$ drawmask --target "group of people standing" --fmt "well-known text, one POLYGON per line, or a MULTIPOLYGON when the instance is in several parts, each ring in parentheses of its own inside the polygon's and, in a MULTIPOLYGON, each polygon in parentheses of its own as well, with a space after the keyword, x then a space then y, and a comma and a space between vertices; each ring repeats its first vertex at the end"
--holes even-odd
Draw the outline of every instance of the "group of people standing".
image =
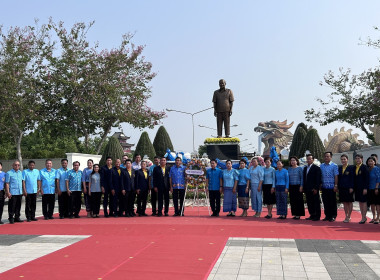
MULTIPOLYGON (((53 169, 51 160, 46 160, 44 169, 40 170, 35 169, 35 161, 29 161, 27 170, 21 171, 19 160, 14 162, 10 171, 4 173, 0 162, 0 222, 2 216, 5 197, 9 198, 8 207, 9 223, 22 222, 20 218, 22 196, 25 196, 25 215, 28 222, 37 220, 35 216, 37 194, 42 194, 42 212, 45 220, 53 219, 56 193, 58 197, 59 218, 79 218, 83 197, 88 217, 99 217, 102 194, 104 217, 135 216, 147 216, 146 209, 149 192, 151 200, 153 216, 168 216, 170 192, 173 194, 174 216, 184 216, 184 203, 186 184, 185 168, 180 157, 175 158, 175 165, 170 168, 167 164, 165 157, 155 157, 153 166, 148 167, 146 161, 142 160, 140 155, 136 155, 134 162, 126 156, 121 159, 116 159, 114 165, 111 157, 106 157, 106 164, 101 167, 89 158, 86 169, 80 170, 80 162, 74 161, 72 170, 68 168, 68 159, 62 159, 60 169, 53 169), (137 208, 135 213, 135 203, 137 208)), ((377 155, 371 155, 364 164, 362 154, 355 155, 355 166, 348 166, 348 155, 341 155, 341 167, 332 162, 332 152, 325 152, 324 161, 320 166, 314 164, 314 156, 310 154, 306 156, 307 166, 300 168, 298 158, 293 156, 289 158, 290 166, 286 170, 281 159, 277 163, 277 169, 272 167, 272 160, 269 156, 264 159, 265 167, 260 165, 257 158, 253 158, 249 167, 244 159, 240 160, 239 169, 233 169, 231 160, 226 160, 226 170, 218 169, 216 160, 210 160, 211 167, 206 172, 206 185, 213 216, 219 216, 221 204, 221 194, 224 194, 223 211, 229 216, 235 216, 238 201, 239 208, 243 209, 241 216, 246 216, 250 203, 256 218, 261 216, 263 204, 267 205, 268 213, 264 218, 271 219, 273 206, 276 205, 278 219, 287 219, 289 198, 293 219, 299 220, 305 214, 305 195, 309 216, 306 220, 319 221, 321 217, 321 194, 325 216, 323 220, 333 222, 337 216, 337 192, 344 206, 345 216, 344 222, 350 222, 354 200, 359 202, 362 218, 360 223, 364 224, 367 220, 366 215, 368 207, 371 207, 373 218, 370 222, 378 225, 380 216, 380 195, 378 190, 380 181, 380 169, 377 165, 377 155)))
POLYGON ((55 206, 56 194, 58 195, 59 218, 80 218, 79 214, 81 209, 83 195, 84 203, 86 207, 87 217, 99 218, 101 199, 103 194, 103 205, 104 217, 117 217, 147 216, 146 208, 149 191, 151 193, 152 215, 163 216, 168 216, 169 208, 169 192, 173 193, 175 216, 184 216, 185 176, 185 168, 182 164, 181 158, 177 158, 172 168, 167 167, 165 158, 155 157, 153 165, 148 168, 146 161, 142 160, 140 155, 136 155, 134 162, 125 155, 122 159, 116 159, 114 165, 111 157, 106 157, 106 164, 101 167, 90 158, 87 162, 87 167, 81 170, 79 161, 73 162, 73 168, 68 169, 68 159, 62 159, 60 169, 54 169, 50 158, 45 161, 45 168, 41 170, 35 169, 35 161, 29 161, 27 169, 21 171, 19 160, 14 161, 11 170, 6 173, 2 171, 2 166, 0 162, 0 222, 2 217, 5 198, 9 198, 8 207, 9 223, 23 222, 20 217, 22 197, 25 196, 25 215, 28 222, 35 221, 37 195, 42 194, 42 212, 45 220, 54 219, 53 215, 55 206), (135 202, 138 206, 135 212, 135 202))
POLYGON ((259 165, 257 157, 252 159, 250 169, 246 168, 247 163, 244 159, 240 160, 239 169, 233 169, 231 160, 226 160, 226 170, 218 169, 216 160, 211 160, 211 169, 207 170, 206 183, 210 198, 210 205, 213 212, 212 216, 219 216, 220 208, 220 198, 222 193, 224 194, 223 207, 223 212, 228 212, 227 216, 235 216, 238 200, 239 208, 243 209, 241 216, 246 216, 249 208, 249 195, 251 195, 251 207, 255 212, 254 217, 261 217, 263 204, 267 205, 268 213, 265 218, 272 219, 272 209, 276 204, 278 219, 286 219, 288 213, 287 206, 289 198, 293 219, 297 220, 305 215, 305 208, 304 193, 306 200, 309 216, 306 220, 319 221, 321 217, 321 195, 324 208, 324 221, 334 222, 337 217, 337 193, 344 206, 345 216, 344 223, 350 223, 354 200, 359 202, 362 218, 359 224, 364 224, 367 220, 366 215, 368 207, 371 207, 373 218, 370 222, 378 225, 380 212, 380 195, 378 190, 380 181, 380 169, 377 165, 377 155, 371 155, 364 165, 362 154, 355 155, 355 166, 348 166, 348 156, 344 154, 341 157, 341 167, 332 162, 332 153, 327 151, 324 155, 324 162, 319 166, 314 163, 314 157, 311 153, 306 156, 307 166, 303 167, 299 166, 299 159, 294 156, 290 157, 290 168, 285 169, 281 160, 277 161, 277 171, 272 165, 272 160, 269 156, 264 159, 265 167, 259 165))

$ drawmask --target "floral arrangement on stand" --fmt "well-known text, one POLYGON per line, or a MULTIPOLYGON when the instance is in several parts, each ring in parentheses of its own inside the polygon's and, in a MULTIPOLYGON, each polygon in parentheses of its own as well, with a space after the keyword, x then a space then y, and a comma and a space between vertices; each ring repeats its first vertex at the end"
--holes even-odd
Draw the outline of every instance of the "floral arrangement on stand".
POLYGON ((204 163, 199 159, 197 159, 193 158, 186 166, 186 168, 185 172, 188 170, 196 170, 203 171, 203 175, 200 175, 186 174, 187 191, 192 192, 196 190, 204 192, 205 191, 206 173, 206 167, 204 163))
POLYGON ((231 143, 240 143, 240 139, 236 137, 231 137, 233 138, 206 138, 204 142, 204 144, 214 144, 231 143))

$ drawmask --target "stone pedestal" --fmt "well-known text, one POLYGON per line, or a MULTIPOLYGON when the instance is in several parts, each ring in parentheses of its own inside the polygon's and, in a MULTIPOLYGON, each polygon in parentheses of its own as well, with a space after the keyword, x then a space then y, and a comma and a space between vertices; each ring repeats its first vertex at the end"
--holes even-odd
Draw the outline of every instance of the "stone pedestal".
POLYGON ((217 158, 221 160, 228 160, 226 159, 237 160, 239 157, 240 151, 240 147, 239 143, 225 143, 221 144, 206 144, 208 158, 211 159, 215 159, 217 158))

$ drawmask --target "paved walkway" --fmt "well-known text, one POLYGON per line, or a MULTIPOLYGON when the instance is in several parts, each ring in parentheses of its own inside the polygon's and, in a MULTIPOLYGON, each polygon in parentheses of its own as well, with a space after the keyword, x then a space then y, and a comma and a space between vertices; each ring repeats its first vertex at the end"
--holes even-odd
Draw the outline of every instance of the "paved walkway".
POLYGON ((355 240, 351 241, 337 240, 276 239, 264 238, 230 238, 209 276, 208 280, 237 280, 270 279, 349 279, 380 279, 380 242, 376 241, 361 241, 355 240))

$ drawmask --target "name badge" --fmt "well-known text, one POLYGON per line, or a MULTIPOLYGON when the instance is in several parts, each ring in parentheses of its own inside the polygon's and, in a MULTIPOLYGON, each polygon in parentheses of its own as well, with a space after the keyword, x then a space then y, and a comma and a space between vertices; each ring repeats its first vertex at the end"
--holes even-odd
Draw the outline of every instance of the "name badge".
POLYGON ((346 170, 345 175, 349 175, 349 172, 347 171, 346 170))

